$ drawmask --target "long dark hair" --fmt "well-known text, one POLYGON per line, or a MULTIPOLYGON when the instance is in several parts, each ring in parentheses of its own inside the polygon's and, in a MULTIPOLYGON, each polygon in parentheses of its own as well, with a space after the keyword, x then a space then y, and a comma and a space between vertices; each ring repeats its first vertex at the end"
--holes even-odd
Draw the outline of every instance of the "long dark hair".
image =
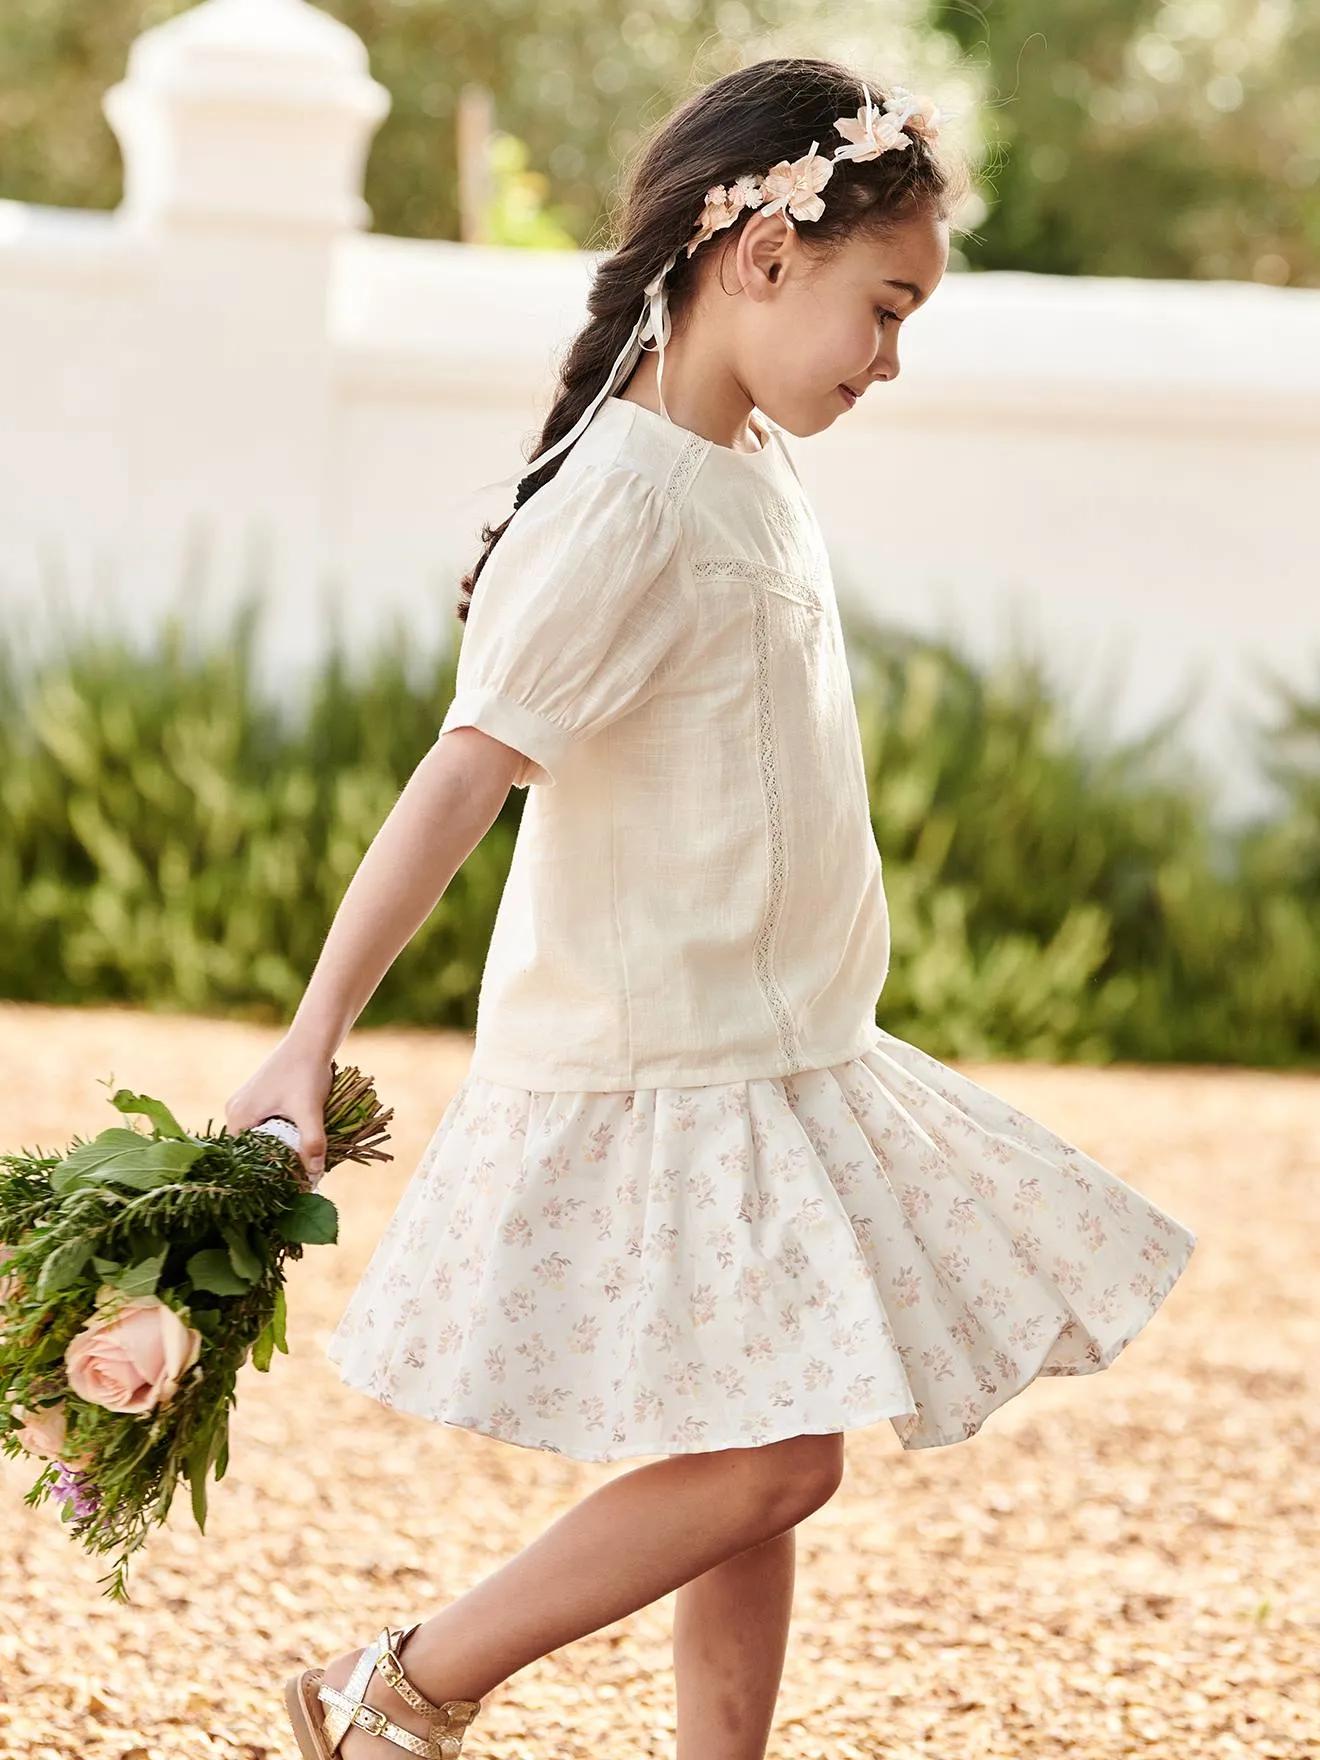
MULTIPOLYGON (((572 342, 561 370, 559 389, 515 498, 515 509, 553 477, 567 453, 561 453, 537 473, 534 459, 572 429, 599 390, 639 316, 645 286, 676 250, 680 253, 664 284, 676 330, 700 250, 690 259, 682 248, 693 234, 708 188, 746 175, 761 176, 781 160, 795 160, 816 140, 825 155, 841 142, 833 123, 863 106, 862 77, 841 65, 813 58, 765 59, 712 82, 671 113, 646 139, 628 174, 617 231, 620 243, 597 265, 588 299, 589 320, 572 342)), ((948 218, 968 186, 963 161, 939 155, 911 128, 909 148, 864 161, 838 161, 826 190, 823 216, 802 226, 802 240, 826 253, 864 225, 882 234, 918 211, 929 210, 948 218)), ((511 520, 512 513, 501 524, 482 526, 483 553, 463 581, 457 616, 464 619, 483 566, 511 520)), ((874 103, 881 106, 890 91, 881 81, 866 80, 874 103)), ((732 235, 750 209, 727 230, 732 235)))

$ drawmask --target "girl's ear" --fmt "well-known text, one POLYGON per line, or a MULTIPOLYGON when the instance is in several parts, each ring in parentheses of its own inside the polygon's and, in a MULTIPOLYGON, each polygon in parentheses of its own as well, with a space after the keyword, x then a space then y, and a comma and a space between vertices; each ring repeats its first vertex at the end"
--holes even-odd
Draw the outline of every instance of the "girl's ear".
POLYGON ((770 296, 783 280, 785 271, 798 243, 796 232, 780 213, 770 216, 754 213, 745 223, 736 243, 734 262, 741 290, 751 299, 761 301, 770 296))

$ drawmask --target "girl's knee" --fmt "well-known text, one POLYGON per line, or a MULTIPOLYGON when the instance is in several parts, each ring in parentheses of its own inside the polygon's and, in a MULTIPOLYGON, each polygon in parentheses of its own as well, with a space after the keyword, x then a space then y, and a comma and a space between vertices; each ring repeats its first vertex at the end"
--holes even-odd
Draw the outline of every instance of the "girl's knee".
POLYGON ((813 1435, 799 1435, 754 1449, 736 1451, 743 1492, 754 1524, 768 1537, 798 1523, 829 1500, 841 1484, 844 1467, 844 1439, 841 1432, 813 1435))
POLYGON ((793 1521, 801 1520, 828 1501, 840 1487, 844 1469, 844 1439, 841 1432, 817 1435, 803 1435, 788 1439, 780 1445, 785 1451, 782 1467, 789 1502, 801 1512, 791 1516, 793 1521))

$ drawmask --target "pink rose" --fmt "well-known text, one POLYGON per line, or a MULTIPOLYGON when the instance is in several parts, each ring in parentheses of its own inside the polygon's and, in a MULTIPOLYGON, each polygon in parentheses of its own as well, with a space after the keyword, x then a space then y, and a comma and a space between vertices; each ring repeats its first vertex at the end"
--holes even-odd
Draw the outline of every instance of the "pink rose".
POLYGON ((12 1410, 14 1416, 25 1421, 22 1428, 13 1433, 21 1446, 29 1453, 47 1458, 59 1457, 64 1447, 66 1435, 66 1415, 62 1404, 55 1404, 30 1412, 20 1405, 15 1405, 12 1410))
POLYGON ((132 1299, 116 1306, 92 1321, 71 1341, 64 1356, 70 1390, 77 1396, 114 1412, 140 1414, 172 1399, 182 1375, 197 1362, 202 1336, 155 1296, 132 1299))

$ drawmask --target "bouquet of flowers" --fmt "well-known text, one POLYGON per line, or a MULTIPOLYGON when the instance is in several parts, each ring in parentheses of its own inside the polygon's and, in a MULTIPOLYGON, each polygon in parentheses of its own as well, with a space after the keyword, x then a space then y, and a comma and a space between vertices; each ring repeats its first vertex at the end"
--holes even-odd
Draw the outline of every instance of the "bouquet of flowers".
MULTIPOLYGON (((204 1532, 208 1473, 221 1480, 228 1461, 228 1423, 238 1372, 248 1357, 263 1372, 286 1345, 285 1260, 301 1258, 303 1245, 337 1240, 337 1208, 312 1188, 297 1154, 297 1131, 279 1119, 240 1133, 188 1133, 161 1101, 119 1088, 110 1102, 128 1120, 61 1154, 0 1154, 0 1444, 8 1456, 38 1456, 46 1462, 25 1500, 34 1506, 53 1493, 74 1536, 93 1554, 119 1552, 103 1593, 126 1602, 128 1558, 167 1515, 180 1476, 189 1481, 194 1520, 204 1532)), ((327 1169, 343 1161, 384 1161, 390 1111, 382 1112, 370 1079, 332 1064, 325 1112, 327 1169)))

